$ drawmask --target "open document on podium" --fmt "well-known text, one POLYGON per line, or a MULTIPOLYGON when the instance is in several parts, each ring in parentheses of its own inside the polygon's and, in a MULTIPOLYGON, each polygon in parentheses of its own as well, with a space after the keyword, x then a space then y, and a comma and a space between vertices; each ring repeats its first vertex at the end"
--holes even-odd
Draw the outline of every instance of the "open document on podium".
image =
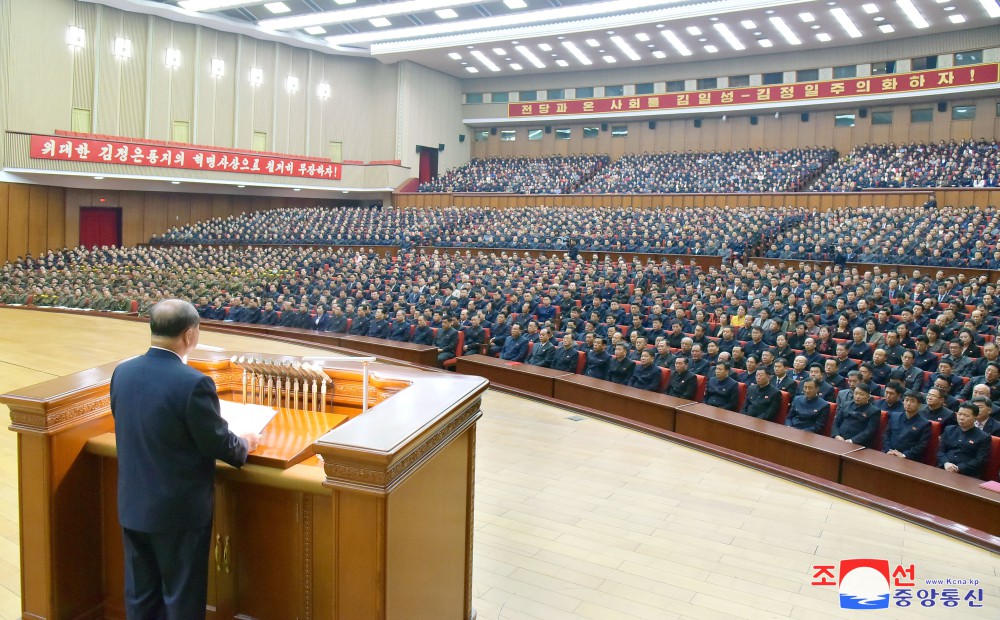
POLYGON ((237 435, 242 435, 248 433, 260 434, 277 413, 276 409, 262 405, 250 404, 243 404, 220 399, 221 415, 228 423, 230 431, 237 435))

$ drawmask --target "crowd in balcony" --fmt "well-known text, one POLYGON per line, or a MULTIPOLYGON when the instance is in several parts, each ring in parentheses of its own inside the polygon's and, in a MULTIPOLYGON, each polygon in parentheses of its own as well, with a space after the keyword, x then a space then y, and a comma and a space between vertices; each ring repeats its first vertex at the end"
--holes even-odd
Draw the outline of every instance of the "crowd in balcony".
POLYGON ((652 153, 625 155, 596 174, 579 188, 578 192, 589 194, 624 193, 632 194, 659 193, 702 193, 787 192, 804 190, 815 176, 836 158, 836 151, 825 148, 782 150, 750 150, 710 152, 652 153))
POLYGON ((419 192, 491 192, 533 194, 561 194, 572 193, 595 172, 608 165, 610 159, 605 155, 563 156, 474 159, 466 164, 419 185, 419 192))
POLYGON ((855 148, 847 155, 825 169, 824 173, 810 186, 812 191, 850 192, 876 188, 979 187, 1000 187, 1000 147, 995 140, 940 141, 936 144, 911 143, 905 144, 863 145, 855 148))
POLYGON ((364 251, 287 247, 154 246, 133 248, 66 249, 7 263, 0 271, 0 303, 142 312, 162 297, 191 299, 205 319, 259 323, 418 342, 437 347, 442 363, 459 354, 482 352, 525 363, 554 366, 559 362, 590 376, 712 404, 915 459, 925 460, 926 438, 876 435, 877 419, 886 411, 887 429, 906 430, 901 424, 936 422, 942 448, 934 458, 936 465, 976 477, 982 474, 990 435, 1000 435, 1000 353, 995 342, 1000 315, 996 286, 989 279, 877 270, 861 273, 831 265, 820 271, 738 263, 705 270, 667 258, 643 261, 590 257, 576 261, 559 254, 531 258, 514 252, 408 251, 395 256, 364 251), (770 397, 780 395, 783 405, 771 405, 770 397), (956 438, 973 442, 959 450, 956 438))

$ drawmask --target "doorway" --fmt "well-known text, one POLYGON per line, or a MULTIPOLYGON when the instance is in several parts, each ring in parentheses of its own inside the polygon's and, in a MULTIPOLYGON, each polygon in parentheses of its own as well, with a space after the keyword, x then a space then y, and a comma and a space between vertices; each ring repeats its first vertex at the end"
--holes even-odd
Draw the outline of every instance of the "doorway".
POLYGON ((79 243, 86 248, 106 246, 121 246, 122 222, 121 208, 115 207, 80 207, 79 243))

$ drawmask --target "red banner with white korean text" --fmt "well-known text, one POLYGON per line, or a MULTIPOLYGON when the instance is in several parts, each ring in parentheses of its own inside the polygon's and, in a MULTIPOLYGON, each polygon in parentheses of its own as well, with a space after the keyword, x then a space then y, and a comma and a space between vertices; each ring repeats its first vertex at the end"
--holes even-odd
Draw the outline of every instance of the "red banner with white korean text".
POLYGON ((1000 79, 1000 64, 992 63, 906 73, 767 86, 762 86, 588 99, 560 100, 517 103, 508 103, 508 117, 554 117, 567 115, 616 114, 645 111, 694 109, 718 106, 741 105, 764 105, 777 102, 804 102, 898 93, 915 93, 998 83, 1000 79))
POLYGON ((64 136, 31 135, 30 146, 30 158, 37 159, 103 164, 113 164, 183 170, 193 170, 314 179, 339 180, 342 174, 341 164, 327 161, 253 152, 223 151, 206 148, 144 143, 127 140, 83 138, 64 136))

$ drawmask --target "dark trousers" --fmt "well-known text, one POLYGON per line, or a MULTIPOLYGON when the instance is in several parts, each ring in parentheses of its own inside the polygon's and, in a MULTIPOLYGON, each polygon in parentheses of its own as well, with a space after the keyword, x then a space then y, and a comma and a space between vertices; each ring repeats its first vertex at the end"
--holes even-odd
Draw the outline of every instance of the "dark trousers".
POLYGON ((123 528, 125 567, 125 601, 128 620, 190 620, 203 619, 206 612, 209 546, 211 538, 211 524, 199 529, 154 533, 145 533, 123 528))

